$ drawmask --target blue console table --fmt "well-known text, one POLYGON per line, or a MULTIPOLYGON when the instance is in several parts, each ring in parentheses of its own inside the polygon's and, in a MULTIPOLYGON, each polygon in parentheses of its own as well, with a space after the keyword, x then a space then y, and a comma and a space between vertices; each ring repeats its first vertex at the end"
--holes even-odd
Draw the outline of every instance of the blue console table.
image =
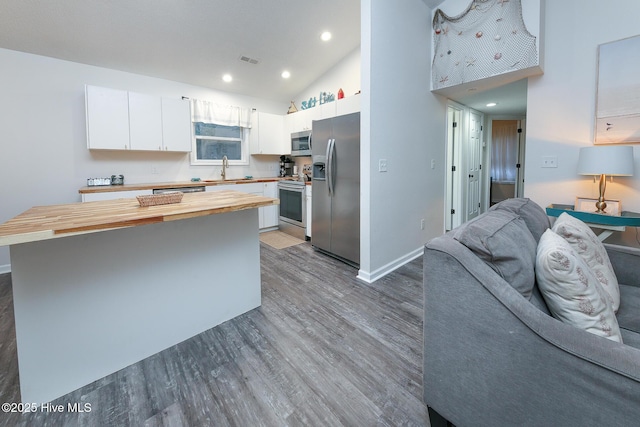
POLYGON ((557 204, 551 204, 545 209, 548 216, 557 217, 565 212, 584 222, 589 226, 593 228, 597 228, 603 230, 597 237, 602 241, 609 237, 615 231, 624 231, 627 226, 634 227, 640 227, 640 213, 624 211, 619 215, 610 215, 579 211, 575 211, 573 205, 557 204))

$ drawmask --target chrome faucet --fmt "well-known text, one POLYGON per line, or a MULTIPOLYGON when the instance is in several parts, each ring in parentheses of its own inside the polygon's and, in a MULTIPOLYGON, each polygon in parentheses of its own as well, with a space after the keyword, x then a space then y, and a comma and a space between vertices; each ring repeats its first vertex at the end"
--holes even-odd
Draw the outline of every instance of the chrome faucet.
POLYGON ((224 155, 222 159, 222 170, 221 172, 222 180, 225 180, 226 178, 226 169, 224 169, 229 167, 229 165, 228 159, 226 155, 224 155))

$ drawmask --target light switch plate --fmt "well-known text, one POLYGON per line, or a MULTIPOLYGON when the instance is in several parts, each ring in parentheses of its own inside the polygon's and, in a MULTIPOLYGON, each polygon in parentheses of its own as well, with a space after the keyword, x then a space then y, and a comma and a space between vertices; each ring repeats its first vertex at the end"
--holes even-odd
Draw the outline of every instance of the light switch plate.
POLYGON ((387 166, 387 159, 380 159, 379 162, 379 172, 386 172, 388 171, 387 166))

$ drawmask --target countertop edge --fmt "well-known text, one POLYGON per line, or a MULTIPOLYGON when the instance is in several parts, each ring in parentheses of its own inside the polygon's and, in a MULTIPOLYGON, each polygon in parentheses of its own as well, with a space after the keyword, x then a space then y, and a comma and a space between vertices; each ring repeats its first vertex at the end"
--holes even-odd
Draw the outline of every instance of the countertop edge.
MULTIPOLYGON (((206 194, 214 194, 220 197, 231 197, 237 199, 227 203, 214 203, 197 206, 190 206, 185 202, 169 205, 162 205, 147 207, 138 207, 134 199, 121 199, 109 201, 83 202, 73 203, 62 205, 52 205, 51 208, 68 207, 74 212, 70 225, 65 226, 55 212, 51 215, 42 215, 39 211, 35 215, 36 219, 30 220, 29 216, 35 211, 47 210, 48 206, 37 206, 0 225, 0 247, 33 242, 90 233, 94 233, 155 223, 172 221, 250 209, 280 204, 278 199, 248 194, 235 191, 224 191, 206 194), (127 212, 120 216, 109 215, 109 219, 87 220, 86 213, 81 213, 82 209, 88 210, 104 207, 119 206, 126 203, 127 212), (17 230, 11 230, 13 223, 20 223, 24 219, 34 224, 28 228, 18 226, 17 230), (74 222, 76 213, 80 220, 74 222), (71 209, 75 206, 81 209, 71 209), (43 223, 38 227, 39 222, 43 223)), ((195 193, 192 197, 204 193, 195 193)))
MULTIPOLYGON (((145 190, 190 187, 202 187, 222 185, 229 185, 271 182, 277 182, 283 180, 296 180, 290 177, 267 177, 263 178, 243 179, 216 180, 186 181, 170 182, 148 183, 116 185, 100 186, 87 186, 81 187, 78 191, 79 194, 102 193, 111 192, 145 190)), ((310 180, 306 182, 310 184, 310 180)))

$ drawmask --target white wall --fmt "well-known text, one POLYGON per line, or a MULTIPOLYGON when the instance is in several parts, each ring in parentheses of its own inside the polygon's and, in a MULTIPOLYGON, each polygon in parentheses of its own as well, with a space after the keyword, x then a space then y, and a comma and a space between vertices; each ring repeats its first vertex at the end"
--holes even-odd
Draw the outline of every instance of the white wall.
MULTIPOLYGON (((597 45, 640 34, 640 3, 636 0, 618 0, 605 2, 566 0, 546 2, 545 25, 545 75, 529 79, 528 87, 525 195, 544 207, 552 203, 573 204, 576 196, 597 198, 598 188, 591 178, 577 175, 576 171, 579 148, 593 144, 596 92, 597 58, 597 45), (558 156, 558 168, 541 168, 542 156, 558 156)), ((635 176, 627 178, 620 177, 607 184, 606 197, 612 199, 620 199, 624 210, 640 211, 640 146, 635 145, 635 176)), ((623 237, 625 244, 637 246, 634 228, 628 230, 623 237)))
MULTIPOLYGON (((84 85, 89 84, 171 97, 186 96, 226 104, 257 108, 263 111, 281 114, 289 105, 240 96, 185 84, 8 50, 0 49, 0 172, 0 224, 33 206, 80 201, 78 189, 86 184, 86 178, 125 174, 125 183, 158 182, 188 180, 192 177, 217 178, 220 168, 207 166, 191 166, 188 154, 89 151, 86 146, 84 94, 84 85), (158 169, 159 174, 151 174, 152 165, 158 169)), ((278 172, 277 158, 252 158, 250 167, 233 166, 228 172, 230 177, 241 177, 247 174, 258 176, 275 176, 278 172)), ((9 248, 0 247, 0 273, 7 271, 9 262, 9 248)))
POLYGON ((431 33, 430 29, 431 11, 421 0, 407 0, 400 2, 390 2, 383 0, 362 0, 362 97, 361 168, 362 186, 361 263, 359 276, 365 280, 374 280, 412 258, 421 255, 424 243, 444 230, 445 124, 446 100, 429 92, 431 33), (387 159, 388 172, 378 172, 379 159, 387 159), (421 230, 420 221, 425 218, 425 229, 421 230), (432 158, 435 163, 434 170, 430 168, 432 158))
POLYGON ((322 92, 329 92, 334 94, 337 100, 338 91, 341 87, 346 97, 353 95, 361 90, 361 79, 360 75, 361 61, 361 57, 360 46, 345 57, 328 72, 326 73, 304 90, 296 97, 295 104, 299 111, 301 109, 302 101, 307 101, 311 98, 315 97, 319 100, 319 94, 322 92))

